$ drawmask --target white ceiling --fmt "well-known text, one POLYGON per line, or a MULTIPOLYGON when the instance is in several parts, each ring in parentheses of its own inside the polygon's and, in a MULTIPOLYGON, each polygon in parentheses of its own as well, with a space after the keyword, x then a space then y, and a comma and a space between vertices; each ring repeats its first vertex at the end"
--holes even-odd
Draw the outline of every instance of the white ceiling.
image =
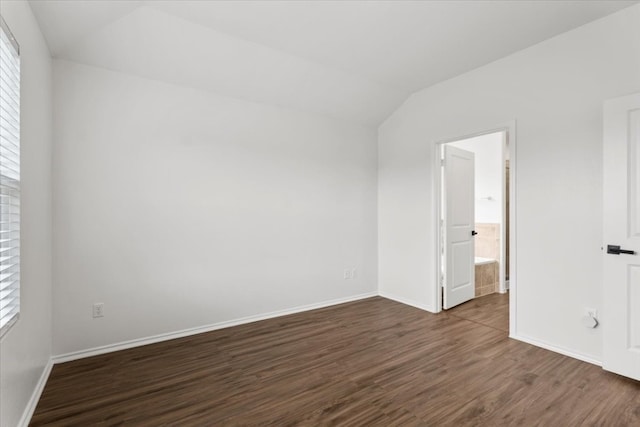
POLYGON ((633 4, 638 1, 591 0, 583 1, 453 1, 163 1, 31 0, 30 4, 42 29, 53 56, 252 101, 312 112, 376 127, 412 92, 468 71, 633 4))

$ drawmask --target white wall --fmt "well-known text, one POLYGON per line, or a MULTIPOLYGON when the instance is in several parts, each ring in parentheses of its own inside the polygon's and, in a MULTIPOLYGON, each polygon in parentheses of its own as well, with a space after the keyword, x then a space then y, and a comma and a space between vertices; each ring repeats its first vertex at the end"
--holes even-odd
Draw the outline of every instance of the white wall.
POLYGON ((1 13, 21 46, 21 163, 22 207, 21 226, 21 308, 20 319, 0 342, 0 426, 17 426, 49 361, 51 353, 51 150, 52 139, 51 104, 52 100, 51 59, 47 47, 27 2, 3 2, 1 13))
POLYGON ((502 223, 503 205, 503 179, 505 171, 503 164, 503 133, 491 133, 450 143, 450 145, 475 153, 475 223, 502 223), (491 196, 491 200, 486 199, 491 196))
POLYGON ((296 307, 377 292, 376 245, 377 152, 376 131, 319 116, 234 99, 56 59, 54 63, 54 238, 54 354, 62 354, 296 307), (92 319, 92 303, 104 302, 105 317, 92 319), (343 267, 357 267, 357 279, 343 280, 343 267))
POLYGON ((379 128, 379 291, 433 310, 435 289, 433 269, 435 264, 432 195, 434 142, 475 133, 517 120, 517 329, 515 334, 598 360, 601 356, 601 329, 588 330, 580 325, 583 306, 601 308, 602 288, 601 252, 602 238, 601 212, 602 208, 602 104, 605 99, 640 91, 640 5, 636 5, 473 71, 416 93, 379 128))

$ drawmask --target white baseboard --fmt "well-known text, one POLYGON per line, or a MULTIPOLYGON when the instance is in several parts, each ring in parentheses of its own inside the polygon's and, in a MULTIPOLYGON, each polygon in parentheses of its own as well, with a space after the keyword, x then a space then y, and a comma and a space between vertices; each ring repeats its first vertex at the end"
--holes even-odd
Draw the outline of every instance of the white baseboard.
POLYGON ((532 338, 520 335, 510 335, 510 338, 530 344, 548 350, 570 357, 589 363, 602 367, 602 361, 594 358, 565 348, 532 338))
POLYGON ((244 324, 307 311, 378 296, 378 292, 371 292, 362 294, 300 306, 253 316, 246 317, 188 329, 167 333, 111 344, 54 356, 52 358, 54 364, 62 363, 98 355, 164 341, 193 335, 244 324))
POLYGON ((41 396, 50 374, 53 366, 53 362, 50 358, 48 362, 45 366, 42 373, 30 398, 19 422, 17 427, 27 427, 29 424, 34 413, 39 400, 41 396))
POLYGON ((382 297, 410 306, 427 311, 431 313, 435 313, 435 310, 433 308, 421 303, 402 297, 397 296, 381 290, 378 294, 382 297))

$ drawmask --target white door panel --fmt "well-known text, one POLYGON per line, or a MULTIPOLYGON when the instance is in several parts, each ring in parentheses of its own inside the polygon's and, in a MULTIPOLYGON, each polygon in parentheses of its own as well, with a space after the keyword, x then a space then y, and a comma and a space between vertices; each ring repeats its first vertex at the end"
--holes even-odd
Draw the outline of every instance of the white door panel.
POLYGON ((640 381, 640 115, 640 94, 606 101, 604 112, 603 188, 604 192, 604 225, 603 286, 604 290, 603 307, 603 368, 640 381), (615 254, 616 248, 609 248, 610 244, 630 253, 615 254))
POLYGON ((475 288, 474 243, 472 234, 475 224, 475 218, 474 153, 451 146, 444 145, 444 168, 443 181, 445 233, 445 250, 444 295, 443 308, 447 309, 472 299, 475 295, 475 288))

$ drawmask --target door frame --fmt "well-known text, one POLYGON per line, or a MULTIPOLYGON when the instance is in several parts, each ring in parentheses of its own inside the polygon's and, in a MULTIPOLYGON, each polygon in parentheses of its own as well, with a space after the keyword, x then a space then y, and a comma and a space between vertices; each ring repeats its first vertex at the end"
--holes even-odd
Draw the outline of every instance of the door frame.
MULTIPOLYGON (((517 219, 516 210, 517 202, 516 179, 517 164, 516 121, 514 120, 503 125, 485 129, 480 131, 457 136, 436 141, 433 145, 433 207, 433 233, 435 237, 435 254, 434 293, 436 313, 442 312, 442 294, 441 271, 442 267, 441 256, 442 232, 441 227, 442 215, 442 183, 441 152, 443 144, 494 133, 505 132, 504 144, 508 145, 506 151, 503 145, 503 154, 508 151, 509 157, 509 279, 509 336, 516 336, 517 326, 517 282, 516 229, 517 219)), ((504 244, 506 229, 503 229, 501 243, 502 253, 501 257, 504 257, 504 244)), ((504 284, 504 273, 505 269, 500 267, 501 285, 504 284)))

